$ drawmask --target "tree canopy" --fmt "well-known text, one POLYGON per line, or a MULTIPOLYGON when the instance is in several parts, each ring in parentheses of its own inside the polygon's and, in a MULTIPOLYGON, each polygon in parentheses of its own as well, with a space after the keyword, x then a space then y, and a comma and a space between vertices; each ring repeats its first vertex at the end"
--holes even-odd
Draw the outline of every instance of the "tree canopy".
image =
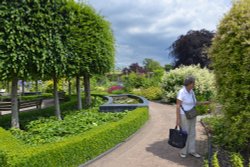
POLYGON ((210 31, 203 29, 202 30, 196 31, 192 30, 188 31, 186 35, 181 35, 170 47, 170 55, 175 59, 174 62, 174 67, 178 67, 181 65, 192 65, 192 64, 196 65, 200 64, 201 67, 208 67, 210 63, 210 59, 208 58, 207 49, 211 44, 212 38, 214 37, 214 33, 210 31))
POLYGON ((67 7, 70 14, 74 18, 71 21, 69 29, 69 34, 67 47, 71 50, 71 56, 69 56, 69 73, 78 78, 81 76, 84 76, 85 92, 86 96, 86 103, 90 104, 90 77, 97 74, 100 75, 104 74, 112 69, 114 65, 114 56, 115 52, 114 43, 114 39, 113 34, 110 27, 110 23, 105 20, 102 16, 98 15, 94 9, 87 5, 82 3, 76 5, 75 1, 70 1, 67 7))
POLYGON ((156 70, 162 69, 163 68, 160 64, 160 63, 152 59, 146 58, 146 60, 145 58, 143 62, 144 68, 147 70, 145 71, 152 72, 156 70))
POLYGON ((17 0, 10 1, 4 0, 0 2, 0 70, 1 80, 12 80, 12 100, 13 104, 12 110, 14 122, 12 126, 19 127, 17 97, 17 83, 18 79, 54 79, 54 89, 56 112, 57 117, 61 120, 57 87, 57 81, 62 77, 72 77, 82 75, 86 76, 88 82, 91 75, 102 74, 109 71, 114 66, 114 39, 109 23, 92 8, 87 5, 82 3, 78 3, 73 0, 24 0, 21 2, 17 0))

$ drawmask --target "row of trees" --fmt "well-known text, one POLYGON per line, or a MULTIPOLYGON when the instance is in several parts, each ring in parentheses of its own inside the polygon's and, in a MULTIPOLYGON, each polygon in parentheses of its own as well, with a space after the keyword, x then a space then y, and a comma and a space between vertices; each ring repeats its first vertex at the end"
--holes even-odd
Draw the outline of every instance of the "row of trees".
POLYGON ((161 70, 161 72, 164 68, 160 65, 160 63, 154 60, 149 58, 145 58, 143 62, 143 66, 141 66, 137 63, 133 63, 128 67, 124 67, 126 68, 122 69, 122 73, 124 74, 128 74, 133 72, 134 73, 140 74, 144 74, 157 71, 157 70, 161 70))
POLYGON ((65 77, 70 79, 76 76, 78 95, 78 109, 82 108, 80 88, 80 77, 84 76, 84 82, 86 101, 87 106, 91 103, 90 92, 90 79, 93 74, 103 74, 111 69, 114 63, 114 39, 109 22, 105 21, 103 17, 97 14, 94 9, 82 3, 77 3, 73 0, 24 0, 21 2, 17 0, 10 1, 4 0, 0 4, 0 70, 1 80, 12 82, 11 94, 12 110, 12 127, 19 128, 18 106, 17 95, 17 86, 18 80, 25 80, 29 79, 34 80, 42 79, 44 80, 53 79, 54 83, 54 87, 55 113, 58 119, 62 119, 61 114, 57 89, 57 83, 60 78, 65 77))

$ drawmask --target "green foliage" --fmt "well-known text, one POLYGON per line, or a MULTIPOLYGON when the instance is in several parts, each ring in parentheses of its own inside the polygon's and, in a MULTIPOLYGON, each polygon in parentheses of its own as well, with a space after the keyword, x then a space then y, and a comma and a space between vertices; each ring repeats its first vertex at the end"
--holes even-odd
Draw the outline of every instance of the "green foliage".
MULTIPOLYGON (((49 81, 45 81, 44 84, 43 88, 44 92, 49 93, 53 93, 53 84, 54 84, 52 80, 47 80, 49 81)), ((63 91, 63 85, 64 81, 63 80, 59 80, 57 86, 58 84, 58 91, 63 91)))
POLYGON ((215 73, 219 99, 223 105, 223 110, 226 117, 225 122, 221 123, 227 125, 224 133, 228 136, 224 142, 228 145, 230 150, 238 152, 236 151, 247 149, 250 141, 250 117, 249 113, 250 109, 250 75, 249 71, 250 57, 249 37, 250 33, 249 25, 250 27, 250 12, 249 8, 250 2, 249 0, 239 0, 234 2, 233 7, 220 23, 218 30, 212 44, 210 51, 210 55, 212 59, 214 71, 215 73))
POLYGON ((94 108, 86 111, 73 111, 67 114, 62 121, 58 120, 54 117, 46 118, 41 118, 37 120, 29 122, 26 126, 25 131, 13 128, 11 131, 13 135, 22 140, 26 143, 32 145, 36 145, 58 141, 63 140, 65 137, 79 134, 87 131, 97 126, 99 126, 105 123, 118 121, 124 117, 127 113, 99 113, 98 108, 94 108))
POLYGON ((142 96, 149 100, 160 100, 162 97, 162 89, 159 87, 150 87, 148 88, 134 89, 132 92, 132 93, 137 95, 142 96))
POLYGON ((53 94, 49 93, 43 93, 40 95, 36 95, 22 96, 19 98, 22 100, 29 100, 42 99, 46 99, 53 98, 53 94))
POLYGON ((212 166, 215 167, 220 167, 219 161, 218 158, 218 152, 215 152, 212 157, 212 166))
POLYGON ((157 69, 159 70, 155 70, 153 74, 142 74, 130 73, 129 75, 121 77, 126 90, 129 91, 130 91, 135 88, 137 89, 140 88, 144 88, 155 87, 160 86, 162 77, 164 74, 164 70, 162 69, 157 69))
POLYGON ((204 160, 203 167, 209 167, 209 165, 208 160, 204 160))
POLYGON ((144 65, 144 69, 145 67, 146 71, 151 72, 156 71, 154 70, 162 69, 162 67, 159 62, 156 61, 152 59, 147 58, 145 59, 144 59, 143 63, 144 65))
POLYGON ((163 79, 162 87, 164 91, 163 99, 167 102, 175 102, 178 91, 182 88, 184 80, 186 77, 191 75, 195 77, 195 90, 194 90, 198 101, 205 100, 211 100, 215 95, 216 90, 215 89, 215 82, 213 73, 212 73, 207 69, 206 68, 202 69, 198 66, 182 66, 182 67, 172 70, 166 74, 165 75, 163 79))
POLYGON ((27 22, 29 18, 29 10, 28 6, 26 2, 21 3, 17 1, 11 1, 3 0, 0 4, 0 17, 2 18, 0 21, 0 49, 1 47, 0 56, 0 66, 1 80, 11 80, 12 78, 17 76, 22 77, 28 76, 32 73, 27 69, 34 66, 33 60, 35 55, 34 54, 37 50, 31 46, 35 39, 29 37, 32 33, 32 28, 28 26, 27 22), (26 65, 29 64, 29 67, 26 65))
POLYGON ((165 71, 169 72, 169 71, 173 69, 173 65, 169 64, 166 64, 164 67, 165 71))
MULTIPOLYGON (((42 99, 46 99, 51 98, 54 96, 50 93, 43 93, 40 95, 36 95, 22 96, 18 96, 18 99, 21 100, 29 100, 42 99)), ((0 101, 11 101, 11 100, 10 96, 0 96, 0 101)))
POLYGON ((124 94, 125 92, 126 91, 122 89, 120 90, 116 90, 112 91, 112 94, 124 94))
POLYGON ((69 73, 73 75, 77 75, 85 73, 91 74, 103 74, 110 71, 113 67, 114 63, 114 51, 115 53, 114 44, 114 39, 113 34, 110 27, 110 23, 105 20, 91 7, 85 4, 81 3, 77 3, 72 0, 67 3, 66 11, 70 13, 69 14, 70 18, 69 19, 70 25, 68 30, 69 32, 67 40, 67 48, 72 52, 69 58, 70 63, 68 69, 69 73))
MULTIPOLYGON (((54 115, 54 106, 43 109, 35 110, 34 110, 27 112, 21 112, 19 113, 20 119, 21 129, 24 129, 29 122, 35 120, 39 119, 41 117, 49 117, 54 115)), ((71 100, 72 101, 65 102, 60 105, 62 112, 63 117, 65 115, 70 111, 75 110, 77 107, 77 102, 76 97, 72 97, 71 100)), ((11 116, 12 115, 2 115, 0 118, 0 126, 6 128, 6 129, 10 128, 11 116)), ((100 97, 99 99, 97 96, 97 98, 93 104, 93 106, 98 106, 103 102, 100 97)))
POLYGON ((149 79, 143 74, 130 73, 128 76, 123 76, 122 79, 124 85, 126 90, 128 90, 128 91, 133 89, 134 88, 148 87, 150 84, 149 79))
POLYGON ((204 118, 203 120, 209 129, 212 134, 213 139, 213 143, 215 144, 219 144, 219 145, 223 146, 226 144, 224 143, 225 139, 229 136, 224 133, 226 126, 227 125, 221 123, 223 122, 225 118, 221 116, 216 116, 218 117, 212 117, 204 118))
POLYGON ((16 139, 9 133, 0 128, 0 140, 1 142, 0 149, 3 153, 0 158, 4 160, 5 167, 11 166, 15 167, 20 166, 25 167, 34 166, 38 167, 47 166, 66 166, 64 167, 73 166, 78 166, 83 163, 91 159, 92 159, 123 141, 141 127, 148 119, 148 110, 145 108, 139 108, 130 112, 122 119, 120 121, 108 123, 94 128, 86 133, 80 134, 66 138, 62 141, 36 146, 31 147, 20 142, 16 139))
MULTIPOLYGON (((21 129, 23 129, 30 121, 35 120, 41 117, 49 117, 54 115, 54 107, 49 107, 49 108, 37 110, 33 110, 28 112, 21 112, 19 113, 21 129)), ((10 128, 11 119, 11 115, 4 115, 0 117, 0 126, 6 128, 6 129, 10 128)), ((76 100, 73 100, 73 101, 62 103, 64 104, 61 104, 62 113, 67 110, 71 109, 76 109, 76 100)))
POLYGON ((236 153, 232 153, 231 157, 230 161, 231 159, 231 163, 232 167, 244 167, 242 158, 240 154, 236 153))

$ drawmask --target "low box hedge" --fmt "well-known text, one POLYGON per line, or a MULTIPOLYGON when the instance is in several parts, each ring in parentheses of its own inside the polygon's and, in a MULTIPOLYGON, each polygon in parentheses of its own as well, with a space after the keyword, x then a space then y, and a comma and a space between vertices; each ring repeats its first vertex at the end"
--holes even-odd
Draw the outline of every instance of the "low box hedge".
POLYGON ((62 141, 53 143, 46 144, 38 146, 32 146, 26 145, 22 143, 13 137, 9 132, 4 130, 0 128, 0 166, 15 167, 29 167, 33 166, 40 167, 63 167, 78 166, 92 159, 111 148, 123 141, 138 130, 148 119, 149 115, 148 112, 148 108, 138 108, 135 110, 130 112, 121 120, 117 122, 108 123, 95 128, 85 133, 70 137, 69 137, 62 141))
MULTIPOLYGON (((49 117, 54 115, 55 108, 54 106, 43 109, 33 110, 25 112, 21 112, 19 113, 20 125, 22 129, 23 129, 28 122, 38 119, 40 117, 49 117)), ((60 106, 63 116, 65 113, 66 112, 71 110, 75 110, 77 107, 77 101, 76 97, 73 96, 70 101, 64 102, 60 104, 60 106)), ((6 129, 9 129, 11 125, 11 114, 6 114, 8 115, 1 115, 0 118, 0 126, 6 129)))

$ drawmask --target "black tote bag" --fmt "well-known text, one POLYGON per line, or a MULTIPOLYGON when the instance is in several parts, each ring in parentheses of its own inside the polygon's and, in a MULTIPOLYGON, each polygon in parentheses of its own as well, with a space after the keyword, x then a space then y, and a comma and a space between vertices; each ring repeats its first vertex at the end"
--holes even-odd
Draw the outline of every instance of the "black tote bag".
POLYGON ((184 132, 180 126, 179 130, 178 130, 176 125, 175 129, 169 129, 169 137, 168 144, 174 147, 179 148, 184 148, 186 143, 187 137, 187 133, 185 131, 184 132))

